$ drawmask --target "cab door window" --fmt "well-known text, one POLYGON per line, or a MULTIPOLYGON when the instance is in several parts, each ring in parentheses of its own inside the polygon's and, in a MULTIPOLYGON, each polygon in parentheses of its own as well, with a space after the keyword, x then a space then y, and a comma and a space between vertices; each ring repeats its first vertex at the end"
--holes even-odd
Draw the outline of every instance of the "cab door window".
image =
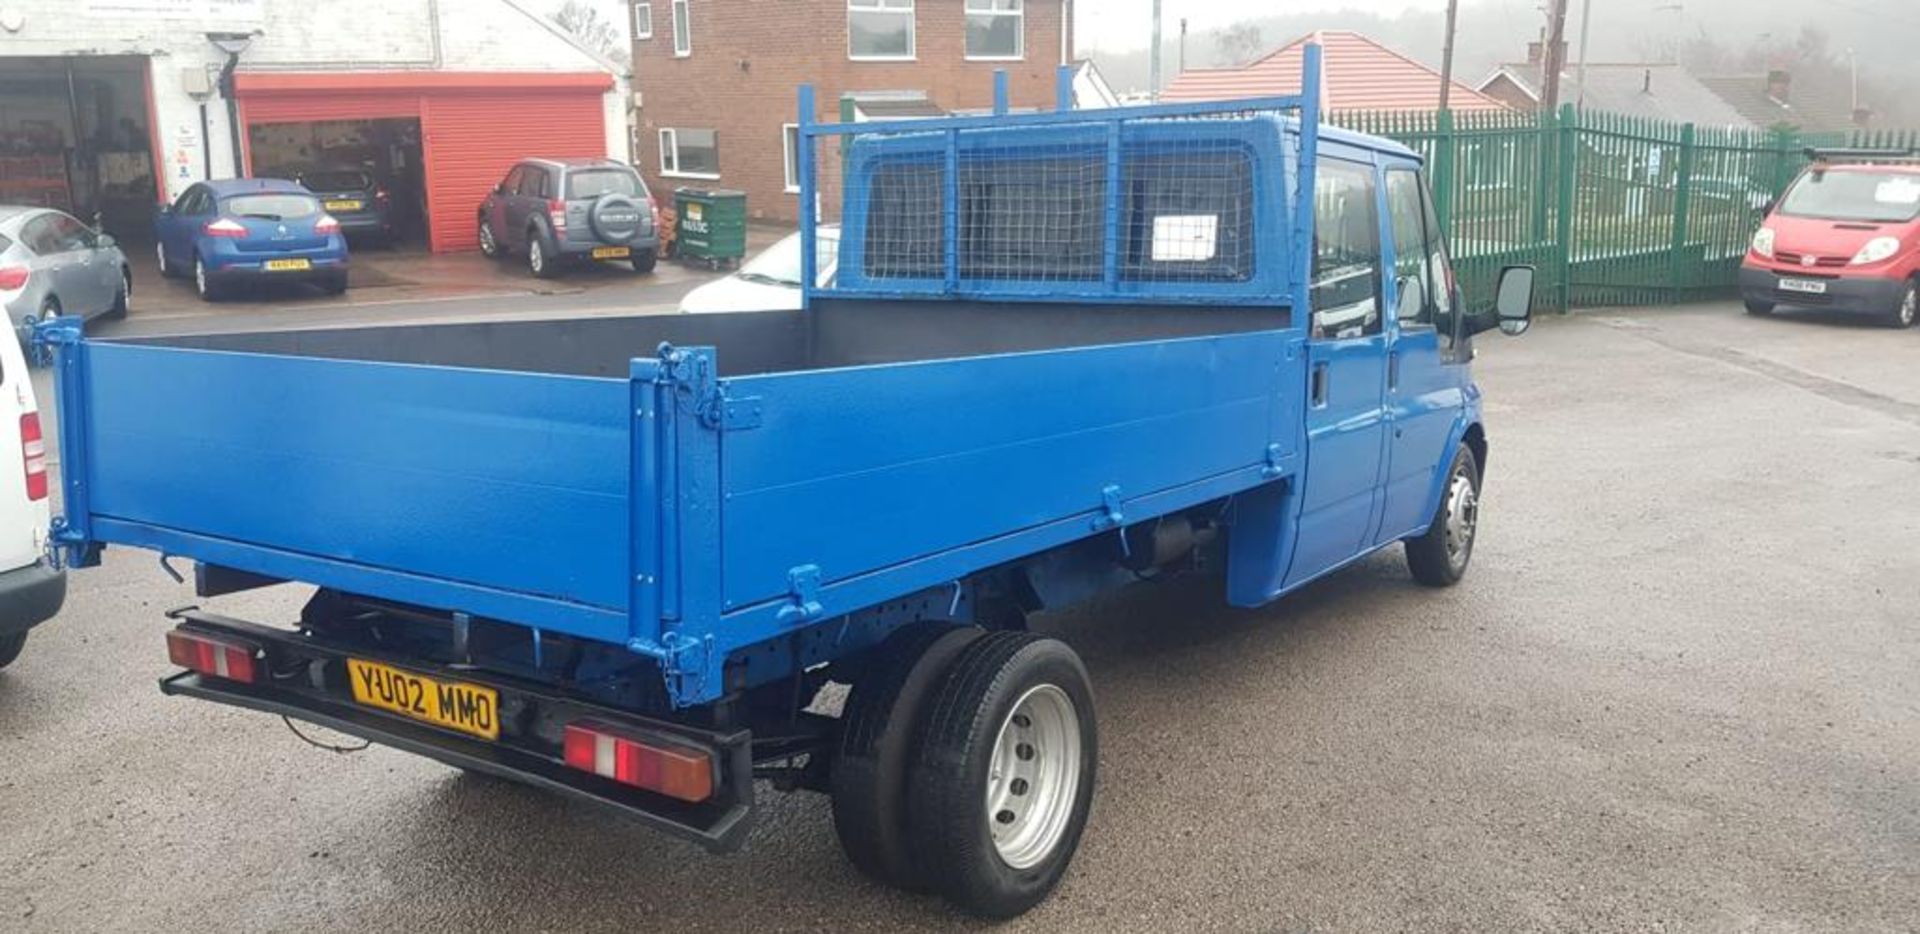
POLYGON ((1387 201, 1394 248, 1394 271, 1397 295, 1393 311, 1401 329, 1434 328, 1439 331, 1439 346, 1444 359, 1454 359, 1458 322, 1454 310, 1454 281, 1431 197, 1417 170, 1396 167, 1387 172, 1387 201))
POLYGON ((1325 158, 1317 168, 1314 187, 1314 247, 1310 300, 1312 308, 1312 339, 1343 339, 1380 334, 1383 322, 1381 311, 1381 258, 1375 174, 1372 167, 1325 158))

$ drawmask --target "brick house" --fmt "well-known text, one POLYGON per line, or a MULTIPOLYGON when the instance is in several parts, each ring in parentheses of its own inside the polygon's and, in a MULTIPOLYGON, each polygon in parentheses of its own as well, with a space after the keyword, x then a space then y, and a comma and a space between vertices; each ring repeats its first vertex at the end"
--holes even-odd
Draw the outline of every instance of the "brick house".
MULTIPOLYGON (((793 222, 798 211, 793 143, 797 85, 813 83, 821 121, 887 119, 991 108, 993 71, 1007 70, 1012 109, 1047 109, 1054 101, 1056 68, 1071 54, 1071 0, 642 0, 632 3, 634 81, 639 90, 634 147, 636 163, 663 198, 678 185, 744 190, 750 217, 793 222)), ((833 204, 832 147, 822 147, 822 203, 833 204)))

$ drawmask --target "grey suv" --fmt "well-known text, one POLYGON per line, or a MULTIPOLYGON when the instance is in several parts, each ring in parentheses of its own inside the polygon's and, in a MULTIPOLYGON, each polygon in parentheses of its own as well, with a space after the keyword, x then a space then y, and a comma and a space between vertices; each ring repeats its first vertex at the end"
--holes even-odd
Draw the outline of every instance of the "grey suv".
POLYGON ((519 161, 482 204, 477 217, 481 250, 486 256, 525 255, 530 272, 540 278, 556 276, 564 262, 575 259, 628 263, 637 274, 649 272, 655 267, 658 244, 652 197, 638 173, 628 165, 605 159, 530 159, 519 161))

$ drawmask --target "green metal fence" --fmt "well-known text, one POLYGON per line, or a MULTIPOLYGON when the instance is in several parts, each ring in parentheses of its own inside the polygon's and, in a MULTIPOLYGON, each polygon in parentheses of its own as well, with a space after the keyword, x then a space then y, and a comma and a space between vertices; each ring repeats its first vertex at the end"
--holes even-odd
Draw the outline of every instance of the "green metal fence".
POLYGON ((1920 147, 1920 130, 1873 130, 1819 134, 1697 126, 1584 110, 1567 105, 1557 113, 1489 112, 1344 112, 1329 118, 1337 125, 1397 140, 1423 154, 1430 168, 1437 209, 1446 228, 1461 284, 1470 294, 1487 295, 1501 266, 1518 263, 1535 265, 1541 305, 1557 309, 1596 305, 1672 303, 1724 294, 1733 287, 1740 259, 1766 208, 1805 164, 1808 146, 1920 147))

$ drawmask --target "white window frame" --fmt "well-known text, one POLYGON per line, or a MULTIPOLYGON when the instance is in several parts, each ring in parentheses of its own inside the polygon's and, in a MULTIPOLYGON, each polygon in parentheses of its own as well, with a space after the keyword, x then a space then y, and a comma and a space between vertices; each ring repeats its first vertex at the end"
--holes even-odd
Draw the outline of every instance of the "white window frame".
POLYGON ((798 123, 784 123, 781 129, 783 160, 784 192, 791 194, 798 194, 801 188, 798 167, 798 123))
POLYGON ((866 62, 908 62, 917 61, 917 0, 908 0, 908 6, 903 9, 880 6, 885 0, 847 0, 847 52, 849 61, 866 62), (856 11, 867 13, 876 13, 906 17, 908 26, 908 52, 903 55, 857 55, 853 48, 852 17, 856 11))
POLYGON ((1025 61, 1025 41, 1024 0, 1016 0, 1020 8, 1009 11, 991 9, 993 0, 964 0, 963 13, 962 35, 964 58, 968 61, 1025 61), (968 34, 967 29, 968 21, 975 16, 982 17, 1012 17, 1018 22, 1016 54, 1008 56, 986 55, 976 55, 965 51, 968 34), (989 8, 982 10, 973 9, 975 2, 985 2, 989 8))
POLYGON ((692 53, 690 0, 670 0, 674 51, 674 56, 680 58, 689 57, 692 53), (685 41, 684 47, 682 43, 683 37, 685 41))
POLYGON ((653 35, 652 3, 648 0, 634 4, 634 39, 638 41, 651 40, 653 35))
POLYGON ((717 180, 721 178, 720 173, 709 173, 685 171, 680 171, 677 138, 677 128, 663 127, 658 129, 658 140, 660 164, 660 174, 664 177, 709 180, 717 180))

